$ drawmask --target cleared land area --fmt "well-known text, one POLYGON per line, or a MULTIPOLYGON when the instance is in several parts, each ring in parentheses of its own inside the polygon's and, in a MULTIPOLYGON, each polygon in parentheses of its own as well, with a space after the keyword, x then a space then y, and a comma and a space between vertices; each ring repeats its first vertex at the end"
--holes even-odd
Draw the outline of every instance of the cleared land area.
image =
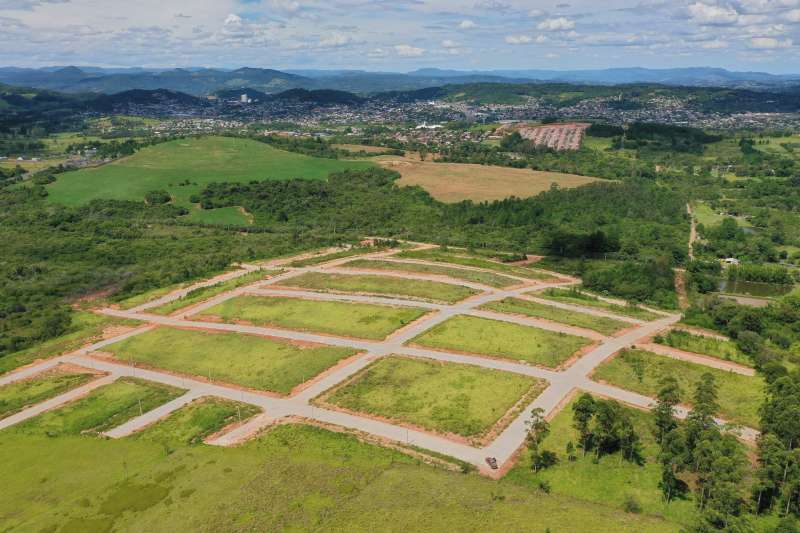
POLYGON ((525 361, 555 369, 579 350, 592 343, 587 339, 570 335, 548 331, 533 327, 469 316, 456 316, 438 325, 412 340, 412 343, 432 348, 453 350, 525 361))
POLYGON ((381 153, 386 152, 390 148, 376 146, 356 144, 334 144, 333 147, 339 149, 348 151, 356 153, 360 152, 371 153, 381 153))
POLYGON ((615 314, 642 320, 650 321, 660 318, 660 315, 632 305, 619 305, 602 300, 592 295, 575 290, 567 289, 550 288, 540 292, 531 292, 530 295, 540 298, 575 305, 595 308, 615 314))
POLYGON ((479 291, 463 286, 424 280, 419 280, 385 277, 378 275, 356 275, 309 272, 280 282, 276 285, 322 291, 332 291, 350 293, 362 293, 408 297, 415 299, 453 304, 479 292, 479 291))
POLYGON ((240 321, 260 326, 273 326, 291 329, 370 339, 381 340, 396 330, 423 316, 427 311, 420 309, 337 302, 314 301, 290 298, 249 296, 241 296, 224 302, 207 310, 196 318, 201 320, 216 317, 227 322, 235 322, 240 321))
POLYGON ((181 309, 209 299, 219 294, 247 285, 268 279, 281 271, 260 270, 249 273, 236 278, 220 282, 210 286, 197 288, 189 292, 181 298, 154 308, 148 309, 148 312, 163 315, 167 315, 181 309))
POLYGON ((36 404, 70 390, 90 381, 95 375, 88 371, 82 372, 59 367, 37 375, 31 378, 0 387, 0 419, 7 417, 21 410, 30 405, 36 404))
POLYGON ((653 339, 656 343, 699 354, 735 362, 750 367, 754 366, 753 360, 741 351, 734 342, 722 340, 710 337, 692 334, 688 332, 672 330, 666 334, 657 336, 653 339))
POLYGON ((356 354, 355 350, 343 348, 315 346, 311 347, 301 346, 285 341, 248 335, 167 328, 158 328, 111 345, 105 349, 121 360, 139 363, 176 372, 196 375, 260 390, 289 394, 294 387, 335 365, 341 360, 356 354))
POLYGON ((535 524, 536 529, 558 531, 677 532, 681 526, 656 517, 626 513, 618 509, 557 494, 545 494, 534 486, 493 481, 474 474, 462 474, 426 466, 397 451, 364 443, 353 436, 304 425, 282 425, 237 448, 175 445, 167 457, 163 445, 138 439, 97 439, 27 435, 13 428, 0 433, 0 463, 15 476, 4 476, 0 512, 4 529, 38 531, 221 531, 234 529, 237 524, 254 531, 304 530, 349 531, 417 531, 422 523, 431 531, 508 531, 520 529, 520 524, 535 524), (31 497, 32 486, 38 497, 31 497))
POLYGON ((659 381, 665 376, 671 376, 677 379, 683 391, 682 402, 689 405, 696 386, 703 374, 708 373, 714 376, 718 389, 719 415, 729 421, 753 427, 758 427, 760 419, 758 412, 764 398, 764 383, 762 378, 745 376, 708 367, 685 361, 677 360, 642 350, 623 350, 620 354, 598 367, 594 374, 593 379, 646 395, 655 397, 659 389, 659 381))
POLYGON ((325 402, 354 411, 382 417, 395 421, 408 423, 433 431, 456 434, 466 437, 477 437, 485 433, 527 394, 532 399, 544 389, 545 382, 516 374, 457 364, 393 356, 381 359, 366 368, 351 381, 333 392, 325 402))
POLYGON ((44 413, 17 426, 19 431, 50 436, 69 435, 79 435, 83 433, 99 433, 120 425, 181 395, 184 391, 176 388, 135 378, 126 377, 92 391, 89 395, 58 409, 44 413))
POLYGON ((406 272, 446 276, 451 278, 478 283, 497 288, 503 288, 519 284, 519 280, 493 273, 462 269, 443 266, 364 259, 358 259, 344 264, 343 267, 377 270, 406 272))
POLYGON ((553 278, 549 274, 521 266, 493 261, 477 255, 470 255, 467 251, 455 250, 445 250, 438 248, 433 249, 419 250, 413 250, 399 253, 395 257, 402 258, 415 259, 480 268, 491 270, 506 274, 534 280, 543 280, 553 278))
POLYGON ((176 140, 145 148, 133 155, 100 167, 85 169, 61 175, 58 180, 48 186, 48 201, 76 207, 97 198, 142 201, 148 191, 167 190, 177 205, 190 206, 189 198, 211 182, 248 182, 252 180, 286 180, 296 178, 323 180, 331 173, 351 168, 366 168, 373 165, 368 162, 316 158, 280 150, 253 140, 214 136, 176 140))
POLYGON ((374 159, 382 166, 399 172, 402 177, 397 183, 402 186, 419 186, 423 188, 435 198, 444 202, 459 202, 464 200, 483 201, 499 200, 513 196, 524 198, 534 196, 551 188, 552 184, 556 184, 561 188, 574 188, 597 181, 598 178, 553 172, 546 172, 486 165, 455 163, 440 163, 433 161, 420 161, 409 157, 389 156, 379 156, 374 159))
POLYGON ((344 250, 337 252, 309 257, 308 258, 296 260, 289 263, 289 266, 299 268, 313 266, 333 260, 356 256, 377 251, 379 251, 379 248, 352 248, 354 249, 344 250))
POLYGON ((568 311, 543 304, 515 298, 505 298, 507 299, 482 305, 482 309, 504 313, 523 315, 549 320, 596 331, 605 335, 611 335, 626 328, 630 327, 630 324, 609 318, 568 311))
POLYGON ((179 409, 163 420, 159 421, 133 436, 134 439, 159 443, 168 446, 195 445, 200 443, 207 437, 231 424, 243 421, 261 412, 257 407, 247 404, 219 398, 201 398, 179 409))

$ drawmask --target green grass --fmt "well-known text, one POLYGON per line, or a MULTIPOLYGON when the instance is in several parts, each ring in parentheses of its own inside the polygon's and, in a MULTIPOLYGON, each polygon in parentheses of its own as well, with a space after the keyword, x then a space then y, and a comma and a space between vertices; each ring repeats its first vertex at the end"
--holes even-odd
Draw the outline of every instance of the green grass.
POLYGON ((24 380, 11 383, 0 388, 0 419, 5 418, 27 407, 41 402, 68 391, 90 381, 95 376, 88 372, 68 371, 58 367, 24 380))
POLYGON ((167 295, 175 291, 186 287, 198 281, 199 280, 193 280, 173 284, 163 287, 154 288, 127 298, 115 303, 119 308, 124 310, 128 310, 167 295))
POLYGON ((651 321, 660 318, 662 316, 633 305, 619 305, 604 301, 590 294, 570 289, 566 289, 550 288, 540 292, 531 292, 530 294, 535 297, 569 304, 594 308, 606 311, 610 313, 642 320, 651 321))
POLYGON ((380 359, 366 368, 351 381, 333 392, 325 401, 350 410, 384 417, 438 432, 457 434, 466 437, 477 437, 484 434, 528 393, 530 401, 544 389, 546 382, 521 375, 466 365, 394 356, 380 359))
POLYGON ((752 367, 754 365, 752 359, 745 354, 741 352, 734 342, 693 334, 685 331, 672 330, 665 335, 656 336, 653 340, 657 343, 669 346, 686 351, 718 358, 738 363, 743 365, 752 367))
POLYGON ((219 398, 210 397, 197 400, 179 409, 166 418, 133 435, 133 439, 156 442, 169 447, 175 447, 183 445, 195 445, 201 443, 204 439, 231 424, 246 420, 262 411, 258 407, 252 405, 219 398))
POLYGON ((100 340, 103 332, 106 328, 114 326, 136 326, 138 321, 118 319, 83 311, 76 311, 72 313, 72 321, 64 334, 53 338, 29 348, 0 357, 0 375, 29 364, 39 359, 49 358, 76 350, 87 344, 100 340))
POLYGON ((374 252, 382 250, 379 248, 368 248, 358 247, 331 253, 319 255, 297 260, 291 262, 288 266, 298 268, 313 266, 333 260, 356 256, 374 252))
POLYGON ((642 350, 623 350, 620 354, 597 368, 592 378, 636 392, 653 397, 658 393, 660 379, 664 376, 674 376, 678 381, 683 390, 682 403, 690 404, 696 386, 704 372, 714 375, 718 389, 719 415, 728 421, 757 428, 760 422, 759 408, 764 398, 764 383, 761 377, 751 377, 720 370, 689 362, 677 360, 642 350))
POLYGON ((438 325, 412 340, 413 343, 432 348, 454 350, 526 361, 554 369, 567 360, 576 352, 592 342, 584 338, 548 331, 533 327, 475 317, 458 315, 438 325))
POLYGON ((481 292, 464 286, 424 280, 415 280, 389 277, 377 275, 335 274, 309 272, 282 281, 277 285, 321 291, 325 290, 349 293, 362 293, 408 297, 427 301, 449 303, 455 303, 481 292))
POLYGON ((693 213, 698 223, 703 225, 707 228, 717 225, 727 218, 735 218, 740 227, 752 227, 752 224, 748 220, 741 217, 735 217, 728 215, 720 214, 712 209, 708 204, 697 202, 692 205, 693 213))
POLYGON ((437 247, 436 249, 414 250, 399 253, 395 257, 402 258, 415 259, 454 264, 473 267, 482 268, 529 279, 538 280, 549 279, 553 277, 546 273, 531 269, 526 267, 508 264, 490 260, 476 254, 473 255, 464 250, 443 250, 437 247))
POLYGON ((105 349, 120 359, 177 372, 202 376, 259 390, 271 391, 281 394, 289 394, 293 388, 333 366, 343 359, 356 354, 355 350, 344 348, 316 346, 312 347, 302 347, 287 341, 248 335, 165 328, 158 328, 111 345, 105 349))
POLYGON ((47 435, 51 437, 63 435, 78 435, 85 432, 92 433, 99 433, 118 426, 139 415, 140 411, 145 413, 181 395, 185 391, 165 385, 134 378, 124 377, 93 391, 88 395, 56 410, 46 412, 19 425, 19 430, 26 433, 47 435))
POLYGON ((168 315, 180 309, 202 302, 220 294, 233 290, 240 287, 268 279, 281 272, 276 270, 260 270, 245 274, 236 278, 223 281, 207 287, 200 287, 189 292, 181 298, 154 308, 148 309, 148 312, 163 315, 168 315))
POLYGON ((507 298, 500 301, 488 303, 480 307, 484 309, 504 313, 516 314, 545 319, 570 325, 593 330, 605 335, 611 335, 631 326, 628 323, 605 317, 601 317, 565 310, 539 303, 515 298, 507 298))
POLYGON ((191 196, 198 193, 209 183, 222 181, 246 183, 253 180, 285 180, 296 178, 323 180, 331 173, 351 168, 369 168, 372 163, 316 158, 280 150, 254 140, 212 136, 177 140, 142 149, 134 155, 104 166, 62 174, 56 182, 47 186, 50 201, 69 206, 82 205, 96 198, 142 201, 146 193, 153 190, 165 190, 171 194, 176 204, 189 207, 191 196), (187 180, 189 184, 180 186, 187 180))
POLYGON ((168 454, 161 444, 140 439, 90 439, 68 436, 53 438, 24 434, 13 429, 0 432, 0 461, 5 471, 15 474, 3 477, 3 496, 0 500, 0 526, 5 530, 30 531, 309 531, 513 531, 528 529, 543 532, 548 528, 559 533, 593 531, 638 532, 677 532, 682 526, 659 518, 625 513, 616 508, 557 494, 545 494, 529 484, 496 482, 474 474, 450 472, 424 465, 398 452, 361 442, 354 437, 308 426, 286 425, 274 428, 256 440, 239 447, 177 446, 168 454))
POLYGON ((292 298, 242 296, 225 301, 207 310, 196 318, 201 321, 205 317, 218 317, 227 322, 242 321, 259 326, 273 326, 297 330, 324 333, 368 339, 381 340, 396 330, 423 316, 427 311, 422 309, 337 302, 315 301, 292 298))
POLYGON ((496 288, 503 288, 519 284, 518 280, 497 274, 485 272, 454 268, 436 265, 414 264, 375 260, 360 259, 349 262, 341 266, 348 268, 380 270, 408 272, 445 276, 456 279, 479 283, 496 288))
POLYGON ((565 450, 568 442, 575 444, 579 441, 578 433, 572 426, 572 401, 550 422, 550 432, 541 445, 541 449, 555 452, 559 459, 558 465, 535 473, 531 469, 530 452, 524 451, 519 462, 502 482, 523 486, 534 486, 541 481, 549 483, 552 493, 622 510, 628 497, 634 497, 641 505, 644 513, 662 517, 687 525, 691 523, 695 508, 691 498, 686 500, 674 500, 668 505, 664 500, 659 486, 661 470, 657 462, 659 447, 652 435, 653 422, 651 414, 627 407, 622 407, 630 417, 641 440, 643 457, 647 460, 642 466, 620 459, 619 453, 602 456, 598 462, 593 461, 593 454, 584 455, 577 449, 577 460, 569 461, 565 450))

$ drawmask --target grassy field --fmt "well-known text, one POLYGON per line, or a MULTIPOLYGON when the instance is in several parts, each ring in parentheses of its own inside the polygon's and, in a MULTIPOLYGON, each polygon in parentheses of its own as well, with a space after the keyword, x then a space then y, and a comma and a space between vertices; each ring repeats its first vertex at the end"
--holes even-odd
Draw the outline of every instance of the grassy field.
POLYGON ((138 322, 130 320, 123 320, 82 311, 75 311, 72 315, 72 321, 66 333, 30 348, 0 357, 0 375, 40 359, 44 359, 73 351, 94 341, 100 340, 103 332, 106 328, 124 326, 136 326, 138 322))
POLYGON ((546 382, 520 375, 465 365, 395 356, 378 360, 359 373, 354 380, 335 390, 325 401, 350 410, 379 416, 439 432, 457 434, 466 437, 477 437, 486 433, 524 396, 530 393, 530 400, 544 389, 546 382))
POLYGON ((262 411, 258 408, 252 405, 219 398, 210 397, 197 400, 177 410, 164 419, 133 435, 134 439, 159 443, 167 447, 174 448, 187 445, 195 445, 201 443, 204 439, 231 424, 244 421, 262 411))
POLYGON ((516 298, 507 298, 500 301, 485 304, 480 308, 492 311, 529 316, 549 320, 596 331, 605 335, 610 335, 627 328, 631 324, 609 318, 563 310, 555 307, 516 298))
POLYGON ((291 298, 248 296, 241 296, 224 302, 207 310, 196 318, 201 321, 204 317, 218 317, 227 322, 236 321, 243 321, 261 326, 273 326, 299 330, 378 340, 386 338, 389 334, 424 315, 427 311, 420 309, 337 302, 314 301, 291 298))
POLYGON ((525 361, 554 369, 567 360, 576 352, 592 342, 587 339, 527 326, 475 317, 459 315, 438 325, 414 339, 413 343, 432 348, 455 350, 525 361))
POLYGON ((445 276, 456 279, 478 283, 497 288, 503 288, 519 284, 518 280, 494 273, 469 270, 436 265, 405 263, 378 260, 358 259, 347 263, 341 266, 359 269, 384 270, 427 274, 445 276))
POLYGON ((433 161, 420 161, 410 157, 390 156, 380 156, 375 159, 383 166, 398 172, 403 176, 397 183, 402 186, 420 186, 438 200, 453 203, 465 200, 482 201, 498 200, 513 196, 524 198, 534 196, 550 189, 553 184, 557 184, 560 188, 573 188, 597 181, 597 178, 552 172, 546 172, 486 165, 453 163, 441 163, 433 161))
POLYGON ((357 275, 309 272, 282 281, 276 285, 314 290, 325 290, 349 293, 366 293, 370 294, 399 296, 428 301, 447 303, 455 303, 480 292, 479 291, 459 285, 423 280, 415 280, 389 277, 377 275, 357 275))
POLYGON ((540 298, 575 305, 595 308, 619 315, 649 321, 660 318, 660 315, 632 305, 619 305, 607 302, 589 294, 574 290, 566 289, 551 288, 540 292, 532 292, 531 295, 540 298))
POLYGON ((200 192, 207 183, 223 181, 245 183, 252 180, 289 179, 295 178, 324 179, 331 173, 349 168, 367 168, 371 163, 317 158, 279 150, 253 140, 222 137, 203 137, 172 141, 143 149, 134 155, 104 166, 65 174, 48 187, 48 199, 56 203, 72 206, 80 205, 97 198, 128 200, 143 200, 146 192, 163 189, 170 193, 175 203, 189 207, 189 197, 200 192))
POLYGON ((83 433, 99 433, 120 425, 181 395, 184 391, 169 386, 134 378, 125 377, 95 390, 88 395, 61 408, 44 413, 19 425, 18 430, 26 433, 45 435, 52 437, 63 435, 79 435, 83 433))
POLYGON ((365 248, 359 247, 332 253, 319 255, 293 261, 288 266, 299 268, 313 266, 333 260, 356 256, 380 250, 379 248, 365 248))
POLYGON ((546 470, 534 473, 530 466, 530 453, 523 453, 518 464, 511 470, 503 482, 522 486, 534 486, 541 481, 549 483, 552 493, 595 503, 622 510, 627 499, 632 498, 639 502, 644 513, 662 517, 687 525, 691 523, 695 508, 691 498, 684 500, 677 499, 668 504, 664 501, 659 485, 661 473, 657 460, 659 448, 652 435, 653 422, 651 414, 630 408, 623 408, 633 422, 642 445, 642 453, 647 461, 642 466, 620 459, 620 453, 605 455, 596 463, 592 453, 584 457, 578 449, 576 461, 569 461, 566 451, 567 443, 572 442, 574 446, 579 440, 579 435, 572 425, 572 401, 550 422, 550 432, 541 445, 541 449, 555 452, 559 459, 558 464, 546 470))
POLYGON ((752 227, 752 224, 748 220, 741 217, 735 217, 722 214, 722 215, 715 211, 707 204, 699 202, 695 202, 692 206, 694 216, 699 224, 702 224, 708 228, 717 225, 727 218, 735 218, 740 227, 752 227))
POLYGON ((25 434, 14 429, 0 432, 0 464, 14 476, 4 476, 0 512, 0 526, 5 530, 34 531, 309 531, 514 531, 527 529, 563 532, 607 531, 641 533, 677 532, 681 525, 655 517, 624 513, 618 509, 554 493, 548 495, 525 483, 499 483, 473 474, 450 472, 425 465, 395 451, 360 442, 354 437, 307 426, 289 425, 275 427, 258 439, 236 448, 177 445, 167 453, 161 444, 141 439, 108 440, 66 436, 52 438, 25 434))
POLYGON ((719 415, 729 421, 757 428, 760 420, 758 412, 764 397, 764 383, 761 377, 751 377, 720 370, 689 362, 674 359, 641 350, 624 350, 617 356, 600 366, 593 375, 593 379, 601 381, 653 397, 658 393, 660 379, 664 376, 673 376, 678 380, 683 391, 683 403, 690 404, 695 387, 703 373, 711 373, 715 378, 718 389, 719 415))
POLYGON ((333 347, 302 347, 285 341, 248 335, 165 328, 158 328, 111 345, 105 349, 121 360, 133 361, 155 367, 186 374, 202 376, 255 389, 287 394, 296 386, 326 370, 343 359, 355 354, 355 350, 333 347))
POLYGON ((56 367, 56 368, 34 376, 32 378, 19 381, 0 387, 0 419, 5 418, 23 409, 28 406, 36 404, 68 391, 90 381, 95 375, 87 371, 83 372, 56 367))
POLYGON ((672 330, 665 335, 660 335, 655 337, 655 342, 682 350, 727 360, 751 367, 754 366, 753 360, 745 354, 741 352, 734 342, 698 335, 683 331, 672 330))
POLYGON ((415 250, 398 253, 397 257, 402 258, 415 259, 481 268, 528 279, 539 280, 543 280, 552 278, 546 273, 521 266, 492 261, 478 255, 469 254, 466 250, 445 250, 438 248, 437 249, 415 250))
POLYGON ((236 278, 223 281, 207 287, 198 288, 191 291, 181 298, 176 300, 154 308, 148 309, 148 312, 163 315, 167 315, 181 309, 209 299, 215 296, 249 284, 255 283, 261 280, 265 280, 281 272, 276 270, 260 270, 245 274, 236 278))

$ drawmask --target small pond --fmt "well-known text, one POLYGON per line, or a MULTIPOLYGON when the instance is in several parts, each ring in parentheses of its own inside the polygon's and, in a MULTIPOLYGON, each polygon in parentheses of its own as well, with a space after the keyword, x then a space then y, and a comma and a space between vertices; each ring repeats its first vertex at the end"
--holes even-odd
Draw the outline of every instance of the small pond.
POLYGON ((789 285, 768 283, 737 280, 730 280, 724 279, 720 281, 718 290, 723 293, 736 294, 758 297, 780 297, 789 293, 794 289, 794 285, 789 285))

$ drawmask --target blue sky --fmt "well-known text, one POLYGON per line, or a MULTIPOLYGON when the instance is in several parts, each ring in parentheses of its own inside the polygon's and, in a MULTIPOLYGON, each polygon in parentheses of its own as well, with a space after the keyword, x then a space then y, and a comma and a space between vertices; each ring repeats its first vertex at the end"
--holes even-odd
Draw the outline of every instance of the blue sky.
POLYGON ((574 69, 640 66, 655 68, 694 66, 718 66, 736 70, 755 70, 782 73, 800 73, 800 0, 558 0, 554 2, 503 0, 136 0, 0 0, 0 65, 38 66, 76 64, 81 65, 171 67, 181 66, 352 69, 406 71, 424 67, 468 69, 504 69, 523 68, 574 69))

